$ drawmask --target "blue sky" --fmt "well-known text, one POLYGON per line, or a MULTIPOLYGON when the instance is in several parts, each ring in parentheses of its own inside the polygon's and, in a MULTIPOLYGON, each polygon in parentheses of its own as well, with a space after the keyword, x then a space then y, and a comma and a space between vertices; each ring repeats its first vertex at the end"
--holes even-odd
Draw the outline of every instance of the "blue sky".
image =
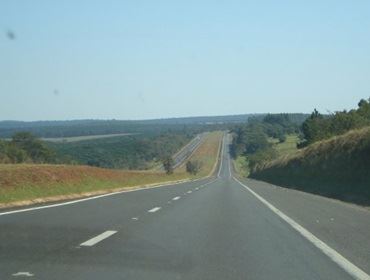
POLYGON ((323 112, 354 108, 360 98, 370 98, 370 0, 277 1, 159 1, 127 1, 41 1, 1 0, 0 8, 0 119, 31 120, 100 118, 133 119, 268 112, 311 112, 315 107, 323 112), (11 40, 6 36, 9 30, 15 33, 15 39, 11 40))

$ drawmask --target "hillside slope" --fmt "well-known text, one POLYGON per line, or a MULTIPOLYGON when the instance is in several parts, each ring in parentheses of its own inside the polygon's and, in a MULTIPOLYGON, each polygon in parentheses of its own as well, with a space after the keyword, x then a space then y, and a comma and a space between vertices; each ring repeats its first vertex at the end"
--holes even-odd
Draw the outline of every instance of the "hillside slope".
POLYGON ((281 157, 275 160, 256 167, 256 168, 249 177, 283 186, 302 190, 347 201, 354 202, 366 205, 370 205, 370 126, 359 130, 353 130, 343 135, 315 143, 293 154, 281 157))

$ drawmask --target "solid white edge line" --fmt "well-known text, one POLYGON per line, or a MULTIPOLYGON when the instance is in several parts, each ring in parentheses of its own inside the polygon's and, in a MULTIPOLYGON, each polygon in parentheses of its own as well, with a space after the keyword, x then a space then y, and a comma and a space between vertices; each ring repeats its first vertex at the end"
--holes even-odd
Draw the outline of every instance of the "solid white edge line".
MULTIPOLYGON (((233 177, 232 176, 231 167, 231 162, 230 151, 229 149, 228 158, 228 164, 229 174, 229 178, 233 177)), ((228 134, 229 138, 230 140, 230 137, 228 134)))
POLYGON ((173 200, 175 201, 180 199, 181 197, 182 196, 177 196, 172 199, 173 200))
POLYGON ((278 209, 270 203, 247 186, 238 180, 238 179, 234 177, 232 178, 241 185, 253 195, 266 206, 291 226, 304 237, 314 245, 322 252, 326 255, 334 262, 338 265, 353 277, 360 280, 370 280, 370 275, 369 275, 344 257, 339 253, 318 238, 310 232, 278 209))
POLYGON ((220 165, 219 170, 217 176, 219 178, 220 178, 220 174, 222 169, 223 156, 224 152, 224 147, 225 133, 222 140, 222 144, 220 156, 220 165))
MULTIPOLYGON (((142 191, 159 188, 162 187, 169 187, 175 185, 183 184, 187 183, 191 183, 199 181, 209 179, 207 178, 202 178, 191 181, 180 182, 170 183, 166 184, 166 183, 150 187, 134 189, 135 190, 124 190, 116 192, 113 192, 95 196, 64 202, 47 205, 28 208, 22 209, 3 212, 0 212, 0 216, 8 215, 13 214, 31 211, 44 209, 57 207, 74 204, 82 202, 101 198, 115 195, 125 193, 135 192, 138 191, 142 191)), ((215 181, 210 181, 213 182, 215 181)))
POLYGON ((160 207, 155 207, 147 211, 150 213, 152 213, 156 212, 162 208, 160 207))
POLYGON ((110 231, 106 231, 101 234, 94 237, 80 244, 80 246, 92 246, 109 237, 118 232, 116 231, 108 230, 110 231))

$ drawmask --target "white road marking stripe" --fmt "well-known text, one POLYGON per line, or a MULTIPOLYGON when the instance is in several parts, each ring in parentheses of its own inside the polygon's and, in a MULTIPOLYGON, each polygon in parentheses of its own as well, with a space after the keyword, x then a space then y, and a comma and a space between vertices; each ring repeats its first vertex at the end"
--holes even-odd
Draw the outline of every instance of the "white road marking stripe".
POLYGON ((92 246, 105 239, 111 236, 116 233, 117 233, 117 231, 113 231, 109 230, 110 231, 105 231, 105 232, 97 236, 90 239, 85 242, 80 244, 80 246, 92 246))
POLYGON ((190 190, 186 193, 191 194, 193 192, 190 190))
POLYGON ((134 220, 138 220, 140 218, 136 217, 133 217, 130 219, 134 220))
POLYGON ((223 159, 224 147, 225 133, 222 140, 222 145, 220 155, 220 163, 219 170, 217 176, 218 177, 220 177, 220 172, 221 174, 223 159))
POLYGON ((29 272, 18 272, 11 275, 15 277, 16 277, 20 276, 31 277, 35 275, 29 272))
POLYGON ((156 207, 154 208, 153 208, 149 210, 148 211, 148 212, 152 213, 156 212, 162 208, 160 207, 156 207))
POLYGON ((227 177, 231 178, 232 176, 231 167, 231 163, 230 154, 229 152, 227 156, 228 158, 228 164, 229 176, 227 177))
POLYGON ((182 197, 178 196, 176 197, 175 197, 171 200, 175 200, 175 201, 180 199, 182 197))
POLYGON ((199 190, 199 187, 198 187, 196 188, 195 189, 195 190, 199 190))
POLYGON ((370 280, 370 275, 369 275, 358 267, 356 266, 336 251, 318 238, 306 229, 300 225, 292 219, 286 215, 262 197, 256 193, 237 179, 234 176, 233 178, 266 206, 291 226, 332 260, 334 262, 338 265, 353 277, 360 280, 370 280))

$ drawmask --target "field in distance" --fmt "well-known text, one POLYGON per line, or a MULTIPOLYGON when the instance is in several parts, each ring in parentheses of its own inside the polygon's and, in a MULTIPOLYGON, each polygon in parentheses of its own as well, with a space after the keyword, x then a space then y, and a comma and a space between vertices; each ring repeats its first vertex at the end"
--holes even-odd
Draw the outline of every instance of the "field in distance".
POLYGON ((125 136, 136 135, 140 133, 119 133, 115 134, 95 135, 78 136, 66 137, 56 137, 44 138, 40 138, 44 141, 58 143, 66 143, 84 141, 97 139, 108 138, 123 136, 125 136))

